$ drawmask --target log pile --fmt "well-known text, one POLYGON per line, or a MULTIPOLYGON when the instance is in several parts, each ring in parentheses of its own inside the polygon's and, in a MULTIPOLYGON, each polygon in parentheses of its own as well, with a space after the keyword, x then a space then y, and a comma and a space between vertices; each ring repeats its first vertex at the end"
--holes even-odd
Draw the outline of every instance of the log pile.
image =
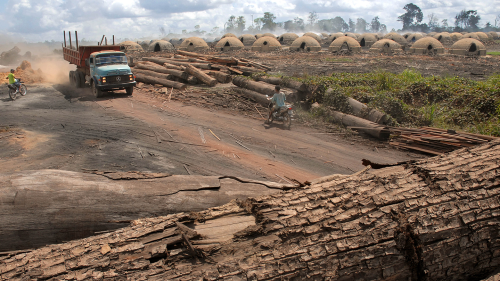
POLYGON ((399 128, 393 127, 389 129, 394 136, 390 141, 390 145, 397 147, 418 151, 433 155, 440 155, 444 153, 450 152, 460 148, 465 148, 472 147, 498 138, 495 137, 477 134, 473 134, 464 132, 457 132, 453 130, 446 130, 429 127, 424 127, 416 129, 410 128, 399 128))
POLYGON ((212 56, 188 52, 179 50, 176 55, 169 57, 144 57, 141 61, 135 62, 133 72, 141 75, 137 76, 137 81, 150 84, 159 84, 168 87, 172 87, 176 89, 184 89, 187 84, 204 84, 211 87, 219 83, 231 83, 233 74, 240 75, 250 75, 254 73, 271 70, 271 68, 255 62, 244 59, 229 58, 212 56), (155 72, 163 74, 162 76, 154 75, 150 72, 155 72), (164 82, 166 79, 177 83, 164 82))
POLYGON ((402 165, 378 172, 336 177, 332 180, 314 185, 242 201, 237 201, 201 212, 183 213, 134 221, 130 226, 116 231, 57 245, 51 245, 31 251, 4 254, 0 259, 0 280, 90 280, 95 279, 164 280, 480 280, 495 272, 500 265, 500 240, 498 234, 500 223, 500 140, 495 141, 469 149, 458 150, 449 154, 402 165))

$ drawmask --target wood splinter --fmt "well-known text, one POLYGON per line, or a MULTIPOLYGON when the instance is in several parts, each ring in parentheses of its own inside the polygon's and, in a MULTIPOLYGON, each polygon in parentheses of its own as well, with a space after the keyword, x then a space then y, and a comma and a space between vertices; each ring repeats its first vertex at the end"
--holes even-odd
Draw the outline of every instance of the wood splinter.
POLYGON ((191 254, 194 258, 195 256, 202 257, 203 257, 193 246, 185 233, 188 233, 189 236, 194 237, 198 236, 197 232, 178 222, 175 222, 180 233, 191 254))

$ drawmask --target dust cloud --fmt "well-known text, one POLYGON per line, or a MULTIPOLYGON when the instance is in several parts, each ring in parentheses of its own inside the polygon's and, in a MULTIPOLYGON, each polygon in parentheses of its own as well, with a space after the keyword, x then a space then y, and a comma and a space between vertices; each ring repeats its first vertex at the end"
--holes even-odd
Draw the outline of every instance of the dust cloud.
POLYGON ((9 43, 0 45, 0 73, 7 73, 11 68, 16 69, 21 65, 23 61, 28 61, 31 65, 32 71, 26 71, 18 73, 26 82, 33 80, 32 82, 41 82, 55 84, 65 84, 69 83, 69 71, 76 69, 76 66, 71 64, 63 59, 63 56, 60 43, 56 42, 34 43, 27 43, 19 42, 17 43, 9 43), (35 75, 37 79, 29 79, 34 77, 30 77, 35 75))
POLYGON ((62 54, 59 56, 41 56, 31 61, 33 69, 40 69, 43 74, 44 82, 55 84, 65 84, 69 83, 69 71, 76 70, 76 66, 71 64, 63 59, 62 54))

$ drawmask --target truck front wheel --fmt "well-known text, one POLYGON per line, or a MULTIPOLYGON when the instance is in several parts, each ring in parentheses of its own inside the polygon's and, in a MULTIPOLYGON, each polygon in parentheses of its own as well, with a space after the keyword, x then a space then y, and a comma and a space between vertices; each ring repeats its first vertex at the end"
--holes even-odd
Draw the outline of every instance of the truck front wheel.
POLYGON ((97 88, 96 83, 93 82, 92 85, 92 90, 96 98, 102 97, 103 96, 103 92, 101 90, 97 88))
POLYGON ((126 89, 126 94, 128 95, 132 95, 133 91, 133 87, 129 87, 127 88, 126 89))

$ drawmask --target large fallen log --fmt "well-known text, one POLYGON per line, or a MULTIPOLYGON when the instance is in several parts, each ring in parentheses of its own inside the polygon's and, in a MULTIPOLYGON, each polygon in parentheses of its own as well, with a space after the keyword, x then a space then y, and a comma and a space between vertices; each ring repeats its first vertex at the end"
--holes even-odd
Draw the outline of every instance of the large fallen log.
POLYGON ((191 52, 179 50, 177 50, 177 53, 185 56, 188 56, 197 58, 210 57, 210 56, 202 54, 191 52))
POLYGON ((136 81, 149 84, 158 84, 162 85, 166 87, 170 87, 183 90, 186 89, 187 85, 183 83, 178 82, 165 79, 147 75, 142 73, 137 73, 136 75, 135 73, 136 79, 136 81))
POLYGON ((257 73, 263 71, 253 67, 237 66, 232 67, 235 68, 243 72, 243 75, 248 76, 249 76, 255 73, 257 73))
MULTIPOLYGON (((347 102, 351 108, 354 115, 370 121, 376 123, 384 125, 388 122, 389 117, 385 114, 376 109, 370 108, 366 105, 350 97, 345 97, 347 100, 347 102)), ((328 88, 325 93, 327 95, 333 94, 335 90, 331 88, 328 88)))
POLYGON ((168 69, 172 69, 179 70, 183 71, 183 67, 174 65, 167 63, 163 63, 163 66, 168 69))
POLYGON ((256 102, 265 107, 267 107, 270 103, 270 101, 263 95, 257 92, 243 88, 239 88, 237 87, 232 90, 256 102))
POLYGON ((125 226, 133 219, 183 212, 198 211, 228 203, 233 199, 246 197, 261 193, 270 194, 289 185, 284 185, 241 179, 227 179, 221 176, 171 176, 164 174, 118 173, 106 173, 101 175, 55 170, 44 170, 0 175, 0 214, 0 252, 32 248, 89 236, 96 232, 114 229, 125 226))
POLYGON ((187 65, 186 68, 186 72, 187 72, 205 84, 206 84, 209 86, 214 86, 217 84, 217 80, 211 77, 193 66, 189 65, 187 65))
POLYGON ((183 71, 179 70, 172 69, 168 69, 164 67, 158 67, 148 64, 139 63, 136 67, 137 68, 152 71, 167 74, 169 74, 179 78, 187 80, 189 78, 189 74, 183 71))
POLYGON ((271 68, 267 66, 257 63, 253 61, 248 60, 243 58, 241 58, 240 61, 245 62, 255 67, 261 68, 267 71, 271 71, 271 68))
POLYGON ((347 127, 356 130, 361 131, 367 134, 380 139, 388 139, 390 135, 390 131, 388 127, 385 127, 373 122, 367 120, 362 118, 336 111, 328 110, 328 115, 334 119, 332 120, 347 127))
POLYGON ((275 86, 264 82, 257 82, 242 76, 236 76, 235 78, 234 76, 232 83, 237 86, 258 92, 264 95, 273 96, 275 91, 275 86))
POLYGON ((185 62, 180 62, 172 60, 165 60, 165 63, 186 67, 191 66, 202 69, 209 70, 211 69, 211 64, 209 63, 203 63, 185 62))
POLYGON ((136 74, 140 73, 145 75, 163 79, 175 81, 175 76, 168 74, 161 73, 135 67, 136 68, 131 68, 132 72, 135 74, 136 74))
POLYGON ((307 85, 301 82, 290 79, 284 79, 277 77, 261 76, 256 78, 257 81, 261 81, 272 84, 276 85, 280 85, 289 88, 294 89, 298 91, 304 92, 308 91, 307 85))
POLYGON ((232 80, 232 76, 229 74, 220 71, 216 71, 210 70, 212 71, 206 71, 205 73, 216 78, 219 83, 230 83, 232 80))
POLYGON ((373 122, 375 123, 382 124, 386 124, 388 120, 388 116, 385 114, 375 109, 370 108, 364 104, 354 99, 349 97, 348 102, 352 109, 355 115, 373 122))
POLYGON ((498 233, 500 226, 500 141, 493 142, 471 149, 465 149, 441 156, 380 170, 375 174, 363 173, 289 191, 231 203, 197 213, 181 213, 167 216, 134 221, 130 226, 117 231, 23 253, 11 253, 0 259, 0 277, 5 280, 55 279, 62 280, 82 279, 173 280, 479 280, 496 271, 500 265, 500 241, 498 233))
POLYGON ((141 58, 146 61, 150 61, 156 63, 160 65, 164 65, 165 63, 178 66, 182 66, 186 67, 188 64, 197 68, 210 70, 211 68, 210 63, 198 63, 184 62, 180 62, 170 59, 154 57, 143 57, 145 58, 141 58))

